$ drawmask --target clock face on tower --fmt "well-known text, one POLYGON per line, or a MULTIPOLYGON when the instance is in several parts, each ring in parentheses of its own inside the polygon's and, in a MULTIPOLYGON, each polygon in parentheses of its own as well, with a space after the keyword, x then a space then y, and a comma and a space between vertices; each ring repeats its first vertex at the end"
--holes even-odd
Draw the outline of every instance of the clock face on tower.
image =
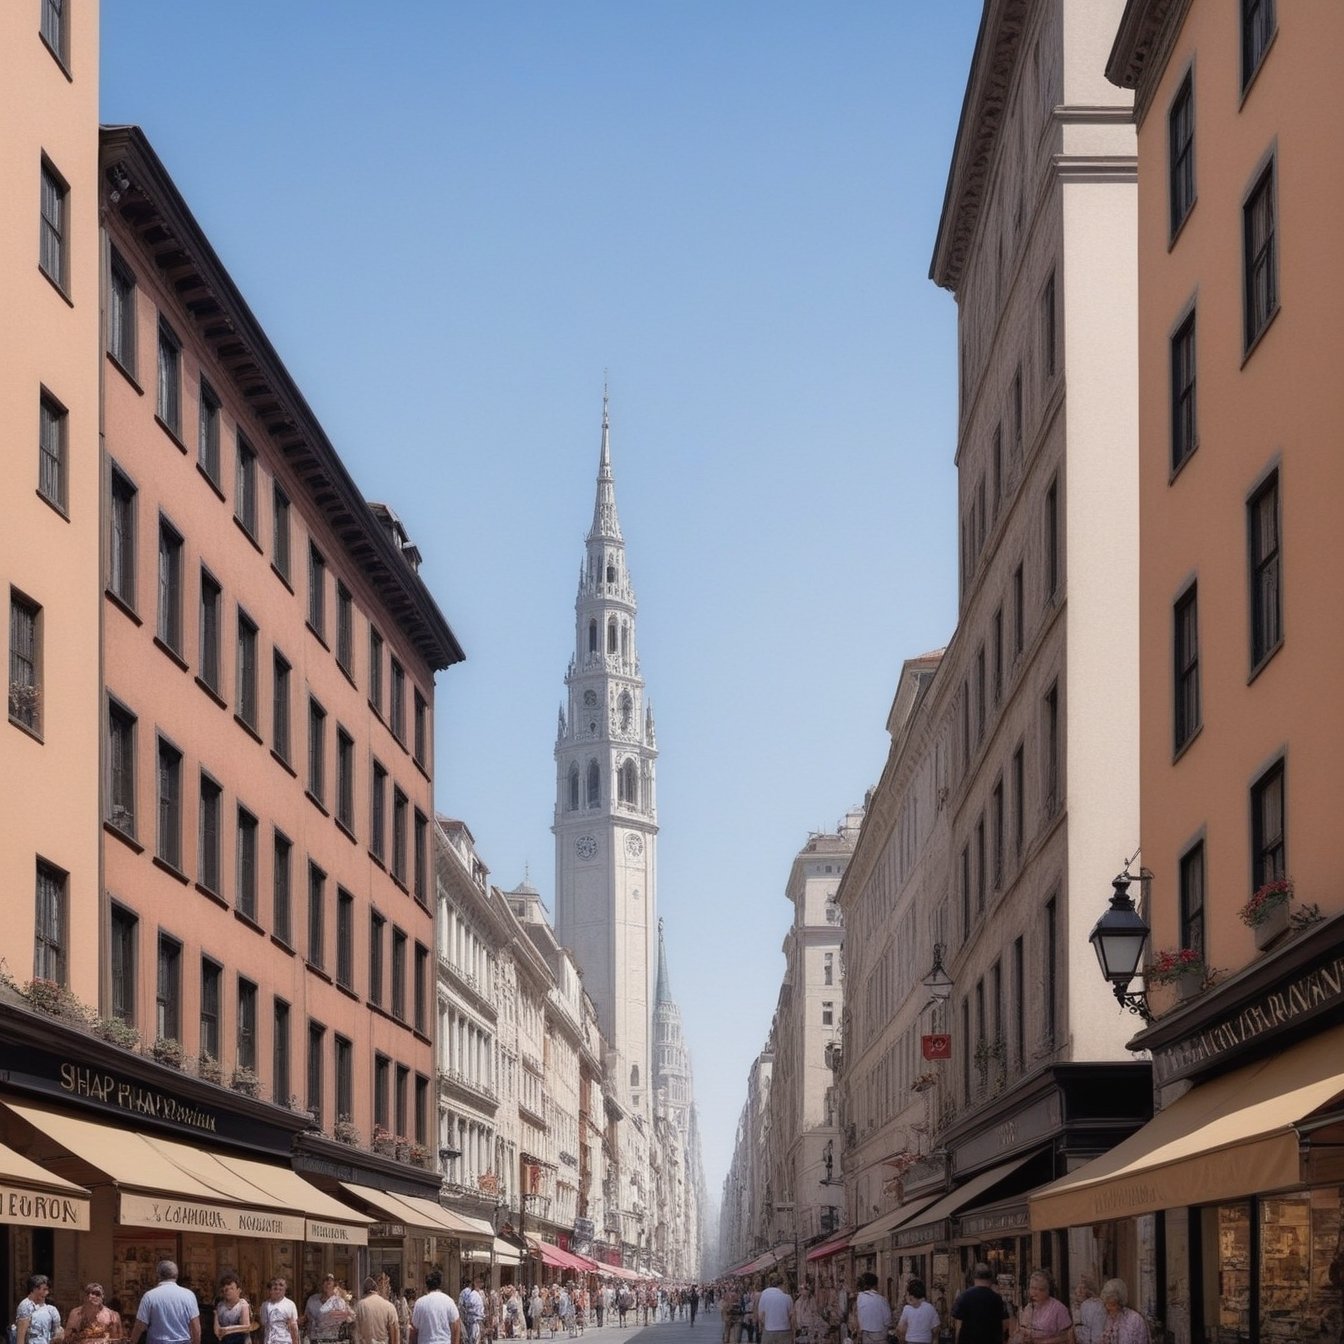
POLYGON ((643 852, 644 845, 642 837, 635 833, 628 833, 625 838, 625 848, 628 855, 632 858, 638 858, 643 852))
POLYGON ((592 835, 584 835, 577 839, 575 845, 576 851, 579 857, 586 860, 594 857, 598 848, 597 840, 592 835))

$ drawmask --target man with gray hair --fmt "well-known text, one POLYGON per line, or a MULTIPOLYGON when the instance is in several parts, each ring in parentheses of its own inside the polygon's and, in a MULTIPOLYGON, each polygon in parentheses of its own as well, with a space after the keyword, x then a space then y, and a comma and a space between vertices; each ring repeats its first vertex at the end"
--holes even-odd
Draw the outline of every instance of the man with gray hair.
POLYGON ((195 1294, 177 1283, 178 1267, 172 1260, 162 1260, 157 1267, 158 1285, 142 1295, 129 1344, 139 1344, 143 1337, 150 1344, 200 1344, 201 1334, 199 1307, 195 1294))

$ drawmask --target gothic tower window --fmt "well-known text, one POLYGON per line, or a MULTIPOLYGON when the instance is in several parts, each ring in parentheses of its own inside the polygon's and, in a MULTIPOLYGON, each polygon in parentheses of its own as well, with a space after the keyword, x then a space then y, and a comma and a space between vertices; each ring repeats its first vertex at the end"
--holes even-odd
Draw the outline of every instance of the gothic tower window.
POLYGON ((596 761, 591 761, 588 767, 587 776, 586 805, 590 808, 600 807, 600 770, 596 761))
POLYGON ((631 1072, 631 1087, 639 1087, 639 1070, 638 1065, 632 1065, 631 1072))
POLYGON ((590 654, 598 652, 598 625, 596 619, 591 619, 589 625, 589 635, 588 646, 590 654))
POLYGON ((607 652, 614 655, 617 651, 617 623, 614 617, 609 620, 607 630, 607 652))
POLYGON ((622 692, 619 703, 619 719, 621 731, 627 733, 631 730, 633 715, 633 703, 632 698, 628 692, 622 692))
POLYGON ((628 623, 622 623, 620 643, 621 643, 621 655, 624 660, 628 661, 630 654, 629 646, 630 636, 630 629, 628 623))
POLYGON ((614 564, 609 561, 606 568, 606 580, 608 584, 614 585, 616 581, 616 568, 614 564))
POLYGON ((573 811, 578 810, 580 801, 580 772, 577 763, 572 763, 568 773, 568 810, 573 811))
POLYGON ((638 801, 638 781, 635 764, 632 759, 627 759, 621 764, 618 775, 618 802, 632 806, 636 806, 638 801))

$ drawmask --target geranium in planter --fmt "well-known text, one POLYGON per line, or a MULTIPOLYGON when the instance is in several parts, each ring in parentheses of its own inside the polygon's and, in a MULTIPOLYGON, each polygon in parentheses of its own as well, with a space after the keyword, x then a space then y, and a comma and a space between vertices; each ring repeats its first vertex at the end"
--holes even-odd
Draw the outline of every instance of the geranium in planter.
POLYGON ((1286 907, 1293 897, 1294 885, 1290 878, 1281 878, 1266 883, 1256 890, 1239 912, 1239 916, 1245 924, 1253 928, 1271 918, 1280 907, 1286 907))
POLYGON ((94 1015, 66 986, 48 979, 33 978, 22 991, 30 1007, 39 1012, 82 1026, 90 1026, 94 1015))
POLYGON ((1145 979, 1151 984, 1174 984, 1196 976, 1202 981, 1206 974, 1207 970, 1202 954, 1193 948, 1166 949, 1157 953, 1144 971, 1145 979))
POLYGON ((197 1074, 204 1080, 221 1086, 224 1078, 224 1069, 222 1063, 215 1057, 207 1052, 202 1052, 197 1063, 197 1074))
POLYGON ((380 1124, 375 1124, 372 1135, 372 1150, 376 1153, 384 1155, 394 1155, 395 1149, 395 1137, 389 1129, 380 1124))
POLYGON ((350 1115, 342 1114, 337 1119, 333 1128, 333 1137, 338 1141, 353 1146, 360 1146, 362 1142, 362 1137, 358 1128, 350 1115))
POLYGON ((149 1052, 154 1059, 160 1063, 178 1069, 183 1069, 186 1059, 185 1052, 181 1043, 173 1038, 159 1037, 151 1044, 149 1052))
POLYGON ((254 1098, 260 1096, 261 1086, 261 1081, 259 1076, 252 1068, 245 1066, 238 1066, 234 1071, 230 1079, 230 1085, 232 1089, 244 1095, 254 1098))

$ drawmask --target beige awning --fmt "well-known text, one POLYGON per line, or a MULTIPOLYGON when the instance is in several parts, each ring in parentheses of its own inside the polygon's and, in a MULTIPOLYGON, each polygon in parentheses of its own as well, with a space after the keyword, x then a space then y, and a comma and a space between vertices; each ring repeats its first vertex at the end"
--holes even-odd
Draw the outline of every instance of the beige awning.
POLYGON ((25 1225, 33 1227, 58 1227, 84 1231, 90 1229, 90 1194, 88 1190, 53 1174, 37 1163, 4 1145, 0 1145, 0 1223, 25 1225))
POLYGON ((1030 1200, 1032 1230, 1058 1229, 1132 1216, 1157 1210, 1233 1199, 1300 1184, 1302 1177, 1299 1136, 1295 1126, 1344 1092, 1344 1027, 1338 1027, 1258 1062, 1199 1084, 1110 1151, 1037 1192, 1030 1200))
POLYGON ((848 1246, 855 1247, 877 1244, 899 1225, 907 1221, 934 1202, 936 1195, 922 1197, 909 1200, 875 1220, 857 1229, 848 1240, 848 1246))
POLYGON ((389 1222, 415 1228, 418 1232, 460 1238, 493 1240, 493 1231, 481 1220, 471 1220, 479 1224, 483 1231, 470 1224, 462 1217, 435 1201, 418 1196, 388 1192, 349 1182, 341 1182, 344 1188, 374 1208, 389 1222))
POLYGON ((903 1220, 902 1231, 924 1228, 930 1229, 929 1241, 936 1239, 938 1225, 1016 1171, 1038 1153, 1033 1152, 978 1174, 911 1218, 903 1220))
POLYGON ((126 1225, 215 1232, 271 1239, 307 1241, 307 1214, 320 1224, 313 1240, 334 1240, 353 1245, 367 1244, 364 1229, 369 1220, 310 1185, 286 1166, 229 1156, 154 1135, 128 1130, 37 1106, 7 1102, 8 1109, 71 1154, 109 1177, 119 1188, 119 1223, 126 1225))

